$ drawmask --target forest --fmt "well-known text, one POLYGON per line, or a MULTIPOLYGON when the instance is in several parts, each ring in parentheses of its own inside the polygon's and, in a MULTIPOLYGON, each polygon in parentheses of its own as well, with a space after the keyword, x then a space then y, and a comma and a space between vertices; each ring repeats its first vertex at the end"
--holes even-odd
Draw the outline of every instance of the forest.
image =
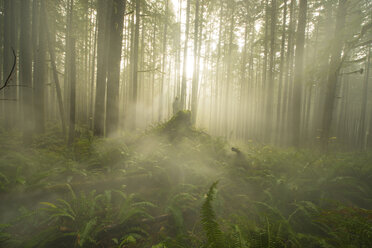
POLYGON ((372 48, 372 1, 368 0, 0 0, 0 248, 78 248, 296 248, 372 248, 372 78, 370 55, 372 48))

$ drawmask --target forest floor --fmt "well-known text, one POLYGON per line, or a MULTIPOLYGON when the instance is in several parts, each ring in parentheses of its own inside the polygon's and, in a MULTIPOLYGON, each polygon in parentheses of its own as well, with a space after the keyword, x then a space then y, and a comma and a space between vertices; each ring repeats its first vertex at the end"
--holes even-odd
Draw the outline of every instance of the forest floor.
POLYGON ((0 132, 0 247, 151 247, 155 248, 196 247, 372 247, 372 153, 331 153, 327 155, 308 150, 282 149, 268 146, 246 145, 232 148, 224 139, 213 137, 191 126, 189 112, 180 112, 169 121, 138 134, 127 134, 121 137, 100 139, 95 138, 88 132, 80 134, 73 146, 67 147, 59 130, 50 128, 44 135, 36 137, 31 145, 23 146, 20 133, 0 132))

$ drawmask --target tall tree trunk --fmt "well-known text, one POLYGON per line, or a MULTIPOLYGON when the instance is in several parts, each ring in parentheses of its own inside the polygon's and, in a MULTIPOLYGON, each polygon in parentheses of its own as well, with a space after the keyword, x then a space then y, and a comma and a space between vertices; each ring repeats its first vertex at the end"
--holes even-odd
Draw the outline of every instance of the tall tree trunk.
POLYGON ((108 26, 111 13, 111 9, 112 1, 98 0, 97 13, 98 28, 97 55, 97 68, 96 91, 95 107, 94 120, 94 135, 99 136, 104 136, 104 122, 105 106, 106 86, 107 64, 107 52, 106 50, 109 38, 108 26))
MULTIPOLYGON (((90 120, 89 123, 90 129, 93 130, 94 123, 93 119, 94 111, 94 97, 95 79, 95 75, 96 59, 97 39, 97 28, 94 31, 93 52, 92 56, 91 75, 91 79, 90 93, 89 120, 90 120)), ((97 27, 97 19, 97 17, 95 23, 97 27)))
POLYGON ((365 140, 366 136, 366 126, 365 128, 366 122, 366 113, 368 97, 368 86, 369 76, 370 56, 370 47, 368 47, 367 59, 365 65, 365 74, 363 87, 362 98, 362 102, 360 118, 359 140, 359 146, 361 150, 364 150, 366 144, 365 140))
POLYGON ((69 86, 70 78, 69 80, 70 73, 69 68, 70 70, 71 53, 70 49, 71 47, 69 43, 71 40, 71 24, 72 26, 71 17, 72 16, 71 9, 71 5, 70 7, 71 1, 67 0, 66 13, 67 11, 66 18, 66 23, 65 44, 65 53, 64 74, 64 80, 63 84, 64 88, 64 100, 66 107, 65 111, 66 111, 65 115, 69 117, 69 112, 70 106, 69 108, 70 101, 69 96, 70 98, 70 84, 69 86))
POLYGON ((295 54, 294 85, 293 104, 292 109, 293 107, 292 118, 293 118, 292 123, 292 128, 293 132, 292 139, 292 145, 295 147, 299 147, 300 143, 300 139, 301 133, 300 134, 301 110, 302 97, 303 73, 304 46, 305 40, 306 17, 307 11, 307 0, 300 0, 298 24, 296 36, 296 50, 295 54))
POLYGON ((19 61, 20 77, 20 84, 24 87, 21 90, 23 118, 23 143, 29 143, 31 139, 33 122, 32 111, 32 59, 31 22, 30 1, 25 1, 21 7, 21 22, 20 45, 20 57, 19 61))
MULTIPOLYGON (((71 36, 71 39, 69 43, 71 47, 70 48, 71 53, 70 70, 70 77, 69 75, 70 81, 70 101, 69 122, 69 129, 68 140, 68 144, 72 144, 74 141, 75 135, 76 113, 76 54, 75 49, 76 51, 75 42, 75 38, 71 36)), ((73 0, 71 0, 71 11, 72 13, 73 0)))
POLYGON ((181 84, 181 109, 185 109, 186 105, 186 87, 187 87, 186 83, 187 77, 186 73, 188 50, 189 29, 190 21, 190 4, 191 0, 187 0, 186 20, 185 40, 184 46, 183 63, 182 77, 181 84))
POLYGON ((48 24, 48 17, 47 13, 45 9, 43 9, 43 13, 45 20, 46 37, 47 41, 48 49, 50 57, 54 80, 53 80, 56 86, 56 91, 59 110, 63 135, 65 138, 66 134, 65 113, 63 102, 61 87, 59 81, 58 73, 56 63, 56 58, 54 50, 53 44, 51 41, 51 35, 48 24))
POLYGON ((111 70, 108 70, 107 91, 107 97, 106 120, 106 136, 116 133, 118 131, 119 117, 119 92, 120 70, 121 54, 122 46, 123 32, 124 14, 126 5, 126 1, 118 0, 114 0, 112 9, 110 37, 109 56, 108 66, 111 70))
MULTIPOLYGON (((261 109, 261 120, 265 122, 265 117, 264 113, 266 112, 265 110, 266 100, 264 92, 267 86, 267 68, 268 48, 268 43, 269 37, 268 39, 269 33, 269 11, 268 0, 265 0, 265 22, 264 43, 264 55, 263 59, 262 76, 262 81, 261 88, 262 86, 261 97, 262 104, 261 109)), ((260 134, 261 138, 266 138, 265 137, 262 132, 264 132, 264 125, 260 127, 260 134)))
POLYGON ((334 105, 338 76, 340 68, 342 48, 343 46, 343 36, 345 23, 346 13, 346 0, 339 0, 336 21, 335 31, 334 35, 333 44, 331 48, 331 58, 329 66, 325 102, 323 116, 323 124, 321 138, 323 148, 326 152, 328 149, 328 144, 331 128, 333 113, 334 109, 334 105))
MULTIPOLYGON (((32 90, 32 99, 35 95, 35 85, 37 84, 39 69, 38 62, 39 50, 38 52, 39 34, 39 21, 40 5, 40 1, 38 0, 33 0, 32 5, 32 58, 33 62, 32 85, 33 89, 32 90)), ((32 101, 32 110, 33 108, 32 115, 32 130, 35 130, 36 113, 34 112, 36 111, 34 101, 32 101)))
POLYGON ((286 30, 287 10, 287 5, 286 0, 284 0, 283 16, 282 29, 281 45, 280 56, 280 63, 279 70, 280 72, 279 77, 278 94, 277 111, 276 126, 276 130, 277 130, 275 135, 276 137, 276 143, 279 144, 280 140, 281 121, 282 115, 282 105, 283 83, 284 67, 285 47, 286 30))
MULTIPOLYGON (((39 35, 38 40, 39 38, 37 53, 36 65, 37 73, 36 81, 34 83, 34 103, 35 125, 35 133, 43 133, 45 129, 45 101, 44 103, 45 89, 46 55, 46 36, 45 27, 43 24, 44 19, 41 11, 39 17, 39 35)), ((41 9, 45 8, 45 0, 41 0, 41 9)))
POLYGON ((193 124, 195 125, 196 121, 197 112, 198 90, 198 72, 197 74, 198 66, 197 62, 198 60, 198 47, 199 17, 199 11, 200 1, 196 0, 195 13, 194 34, 194 68, 192 82, 192 98, 191 105, 192 117, 191 119, 193 124))
POLYGON ((226 137, 229 137, 229 125, 231 118, 230 119, 230 114, 229 107, 231 106, 228 99, 230 95, 230 88, 232 80, 232 56, 233 48, 234 32, 235 24, 234 13, 234 9, 232 9, 231 20, 230 24, 229 41, 228 51, 227 60, 227 67, 226 82, 226 86, 224 104, 225 104, 224 108, 225 124, 224 129, 226 137))
MULTIPOLYGON (((12 67, 13 60, 13 56, 12 49, 16 49, 16 39, 15 6, 15 1, 4 1, 4 49, 3 66, 4 80, 10 72, 12 67)), ((5 87, 3 93, 4 91, 4 98, 6 100, 3 105, 5 106, 5 127, 8 129, 13 127, 16 115, 16 87, 5 87)), ((16 74, 15 72, 7 85, 12 85, 16 84, 16 74)))
POLYGON ((132 81, 133 89, 133 106, 132 121, 131 128, 134 129, 136 128, 137 120, 136 122, 137 116, 137 109, 138 87, 138 67, 139 47, 139 43, 140 21, 140 1, 142 0, 136 0, 135 17, 135 27, 133 45, 133 79, 132 77, 133 83, 132 81))
POLYGON ((220 93, 219 86, 220 88, 219 77, 220 74, 219 67, 221 55, 222 32, 223 12, 223 4, 222 0, 220 0, 220 9, 219 26, 219 30, 217 48, 216 68, 215 77, 216 75, 215 82, 215 110, 215 115, 214 113, 215 119, 215 134, 218 134, 220 130, 220 115, 221 103, 219 97, 219 91, 220 93))
POLYGON ((285 69, 284 82, 283 106, 282 117, 280 127, 281 125, 281 132, 280 130, 281 138, 281 143, 288 143, 291 135, 289 131, 290 131, 289 124, 291 123, 289 119, 290 98, 292 97, 291 92, 291 86, 292 76, 293 58, 294 44, 293 40, 294 34, 294 10, 295 0, 291 0, 289 8, 289 20, 287 48, 285 69))
POLYGON ((271 141, 272 135, 274 107, 274 102, 273 100, 275 83, 274 85, 275 55, 275 46, 276 24, 276 0, 271 0, 271 16, 270 21, 271 19, 270 32, 270 52, 269 69, 268 73, 269 81, 267 84, 267 88, 266 115, 265 120, 266 124, 265 137, 266 142, 270 143, 271 141))
POLYGON ((165 3, 165 7, 164 26, 163 36, 162 57, 162 68, 161 83, 160 87, 159 106, 159 112, 158 121, 161 121, 163 116, 163 107, 164 87, 165 71, 166 55, 167 39, 168 19, 168 0, 166 0, 165 3))

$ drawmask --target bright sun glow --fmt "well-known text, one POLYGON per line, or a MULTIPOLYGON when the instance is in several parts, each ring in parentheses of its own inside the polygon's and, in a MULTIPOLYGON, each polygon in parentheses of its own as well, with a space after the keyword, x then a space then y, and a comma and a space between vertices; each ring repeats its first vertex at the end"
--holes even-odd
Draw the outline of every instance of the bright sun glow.
POLYGON ((260 22, 256 22, 255 24, 255 28, 256 32, 259 32, 261 28, 262 23, 260 22))
POLYGON ((194 65, 194 56, 190 55, 189 55, 187 59, 186 68, 186 74, 187 78, 191 78, 193 77, 194 65))

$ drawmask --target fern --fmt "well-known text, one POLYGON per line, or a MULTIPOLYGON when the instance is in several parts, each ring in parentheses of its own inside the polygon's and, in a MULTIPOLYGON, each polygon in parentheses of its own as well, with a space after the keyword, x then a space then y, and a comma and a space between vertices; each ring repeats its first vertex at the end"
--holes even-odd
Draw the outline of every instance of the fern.
POLYGON ((220 248, 224 247, 224 238, 216 219, 216 215, 213 209, 212 203, 214 199, 215 194, 215 190, 218 183, 218 181, 212 184, 207 194, 206 200, 204 202, 201 209, 201 220, 202 226, 206 234, 208 245, 208 247, 213 248, 220 248))

